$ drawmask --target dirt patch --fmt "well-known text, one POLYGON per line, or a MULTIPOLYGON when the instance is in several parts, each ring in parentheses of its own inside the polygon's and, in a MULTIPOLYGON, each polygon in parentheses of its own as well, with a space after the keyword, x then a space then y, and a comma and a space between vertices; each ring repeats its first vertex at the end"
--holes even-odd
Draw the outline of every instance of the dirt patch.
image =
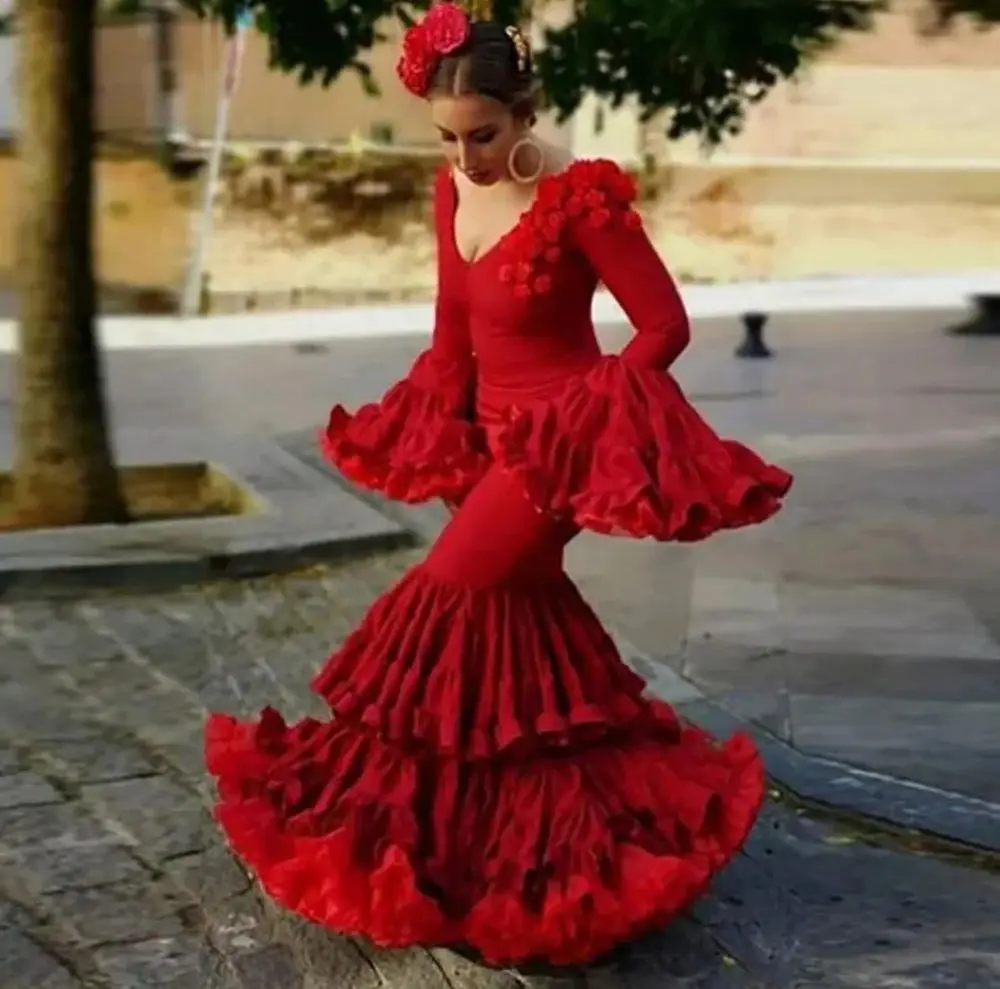
MULTIPOLYGON (((102 295, 102 308, 107 312, 170 312, 184 276, 192 229, 192 208, 198 196, 195 178, 179 179, 173 177, 148 153, 104 148, 95 164, 95 271, 102 295)), ((15 288, 17 281, 17 227, 19 220, 19 165, 8 149, 0 149, 0 286, 15 288)))
MULTIPOLYGON (((828 168, 811 170, 682 166, 642 178, 645 194, 640 205, 651 239, 676 276, 688 283, 875 273, 920 273, 1000 266, 1000 194, 990 194, 984 177, 944 171, 927 175, 828 168)), ((214 311, 430 299, 435 291, 435 247, 425 208, 396 204, 388 193, 370 212, 371 223, 332 224, 326 236, 307 236, 311 221, 278 216, 272 208, 220 205, 208 260, 214 311)))
MULTIPOLYGON (((256 514, 260 509, 255 497, 224 473, 207 463, 199 462, 121 468, 120 475, 126 502, 133 523, 233 516, 256 514)), ((0 473, 0 532, 28 531, 18 520, 13 509, 13 481, 10 473, 0 473)))
MULTIPOLYGON (((958 170, 760 167, 737 168, 689 163, 640 174, 640 207, 652 240, 676 276, 687 283, 839 275, 936 272, 975 268, 1000 268, 1000 193, 994 174, 958 170)), ((430 222, 430 191, 438 159, 433 155, 396 156, 290 147, 256 152, 234 148, 227 159, 206 263, 206 309, 214 313, 429 300, 436 290, 435 244, 430 222)), ((173 177, 148 155, 107 148, 98 162, 97 261, 104 313, 157 313, 174 311, 193 243, 193 213, 201 199, 199 179, 173 177)), ((15 267, 16 162, 0 148, 0 287, 13 287, 15 267)), ((0 316, 12 307, 0 294, 0 316)))

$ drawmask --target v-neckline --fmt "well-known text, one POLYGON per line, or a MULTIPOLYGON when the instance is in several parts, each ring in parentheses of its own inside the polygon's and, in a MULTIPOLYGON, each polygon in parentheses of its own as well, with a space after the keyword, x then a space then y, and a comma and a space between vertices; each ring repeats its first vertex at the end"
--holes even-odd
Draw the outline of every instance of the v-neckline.
POLYGON ((473 269, 500 249, 503 244, 517 231, 536 207, 539 200, 539 190, 542 184, 564 174, 566 169, 543 176, 536 185, 531 201, 521 213, 516 221, 487 248, 470 259, 465 257, 460 248, 457 235, 457 214, 459 206, 459 196, 458 187, 453 171, 449 171, 453 199, 450 224, 452 246, 457 258, 466 269, 473 269))

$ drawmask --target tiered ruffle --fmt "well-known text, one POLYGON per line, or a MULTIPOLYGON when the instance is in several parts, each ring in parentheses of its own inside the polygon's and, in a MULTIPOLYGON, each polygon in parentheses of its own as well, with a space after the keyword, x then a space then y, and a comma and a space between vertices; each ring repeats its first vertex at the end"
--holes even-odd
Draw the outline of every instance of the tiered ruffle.
POLYGON ((378 402, 362 406, 354 415, 338 404, 331 411, 328 423, 319 440, 326 456, 351 481, 399 501, 417 503, 439 498, 451 502, 460 502, 482 475, 490 462, 483 434, 473 423, 469 384, 457 368, 440 368, 431 351, 425 351, 416 361, 408 376, 393 386, 378 402))
POLYGON ((367 618, 313 683, 336 712, 326 724, 310 718, 289 726, 271 709, 255 724, 215 714, 207 728, 207 765, 220 784, 217 816, 232 845, 276 901, 319 924, 393 947, 426 944, 468 945, 495 965, 543 958, 554 964, 583 964, 683 911, 743 843, 763 798, 763 770, 753 746, 744 736, 719 745, 703 732, 681 723, 667 706, 641 697, 642 683, 620 660, 611 641, 571 583, 471 591, 448 585, 418 567, 378 601, 367 618))
POLYGON ((351 480, 401 501, 413 502, 439 498, 458 504, 478 481, 493 459, 518 477, 537 508, 596 532, 683 542, 698 541, 720 531, 762 523, 777 512, 793 480, 788 472, 767 463, 742 443, 719 437, 687 400, 670 373, 633 368, 618 357, 605 357, 586 373, 570 379, 558 395, 508 411, 505 425, 494 433, 489 452, 481 431, 457 412, 458 398, 445 390, 419 388, 409 377, 398 384, 379 403, 365 406, 353 418, 339 406, 334 409, 323 442, 328 456, 351 480))
POLYGON ((671 375, 665 372, 632 368, 618 357, 605 357, 584 375, 570 382, 557 397, 510 413, 507 425, 498 435, 495 457, 518 477, 538 509, 571 518, 578 526, 597 532, 684 542, 701 540, 718 531, 761 523, 777 512, 793 481, 790 473, 768 464, 741 443, 719 438, 687 400, 671 375))

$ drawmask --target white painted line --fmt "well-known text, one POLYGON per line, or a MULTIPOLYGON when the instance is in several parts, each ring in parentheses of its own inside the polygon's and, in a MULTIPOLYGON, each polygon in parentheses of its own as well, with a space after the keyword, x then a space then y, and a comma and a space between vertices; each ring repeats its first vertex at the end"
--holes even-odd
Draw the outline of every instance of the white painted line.
POLYGON ((803 434, 797 435, 767 434, 754 440, 754 447, 778 462, 824 459, 853 454, 876 453, 894 453, 935 449, 952 449, 959 446, 973 446, 1000 440, 1000 425, 987 424, 975 426, 937 429, 914 433, 862 434, 803 434))
MULTIPOLYGON (((222 315, 190 318, 154 316, 107 317, 100 322, 101 346, 112 351, 238 347, 401 337, 429 337, 433 321, 433 308, 429 303, 222 315)), ((863 276, 682 286, 682 294, 692 319, 735 317, 752 309, 774 314, 803 314, 964 308, 974 293, 1000 293, 1000 270, 991 269, 954 274, 887 277, 863 276)), ((595 298, 593 313, 597 325, 628 322, 618 303, 604 291, 595 298)), ((16 327, 13 321, 0 322, 0 354, 16 351, 16 327)))
POLYGON ((676 155, 670 160, 673 169, 712 169, 794 171, 874 171, 906 173, 957 173, 980 172, 1000 176, 1000 166, 996 158, 902 157, 833 157, 827 156, 803 157, 761 156, 718 153, 705 158, 691 155, 676 155))

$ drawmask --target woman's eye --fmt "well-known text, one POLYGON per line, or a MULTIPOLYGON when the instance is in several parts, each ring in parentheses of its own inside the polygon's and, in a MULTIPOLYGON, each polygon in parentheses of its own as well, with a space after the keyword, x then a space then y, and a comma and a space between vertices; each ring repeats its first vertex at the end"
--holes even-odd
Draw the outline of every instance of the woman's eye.
POLYGON ((454 135, 448 134, 441 134, 441 140, 447 143, 454 143, 456 139, 454 135))
POLYGON ((495 132, 489 132, 489 133, 477 135, 475 139, 476 143, 485 145, 490 143, 496 136, 495 132))

